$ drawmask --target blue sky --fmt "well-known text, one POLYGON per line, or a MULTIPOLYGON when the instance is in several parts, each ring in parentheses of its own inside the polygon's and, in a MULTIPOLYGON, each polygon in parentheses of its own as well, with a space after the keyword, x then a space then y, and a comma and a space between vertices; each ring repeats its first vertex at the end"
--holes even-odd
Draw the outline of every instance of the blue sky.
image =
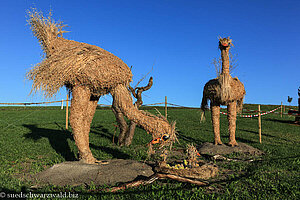
MULTIPOLYGON (((199 107, 202 97, 203 88, 206 82, 217 76, 211 60, 220 56, 217 37, 231 36, 234 46, 231 51, 237 54, 237 66, 232 75, 237 77, 244 83, 246 91, 245 103, 274 104, 287 103, 287 96, 293 97, 292 105, 297 105, 297 90, 300 85, 300 66, 299 62, 300 32, 300 1, 294 0, 279 1, 275 0, 244 0, 218 1, 154 0, 150 1, 132 0, 121 1, 109 0, 42 0, 0 0, 0 16, 1 20, 0 43, 0 58, 1 62, 0 85, 0 102, 36 102, 46 100, 39 94, 29 95, 31 88, 31 81, 25 81, 25 74, 33 65, 41 61, 42 51, 36 38, 34 38, 26 21, 26 12, 30 7, 34 7, 46 14, 52 9, 54 19, 62 21, 69 26, 65 29, 71 32, 64 34, 65 38, 96 45, 118 56, 129 66, 133 66, 133 86, 154 67, 150 74, 154 79, 154 86, 146 92, 143 98, 145 104, 150 103, 163 102, 166 95, 171 103, 187 106, 199 107)), ((64 88, 56 95, 55 100, 65 99, 66 91, 64 88)), ((111 100, 110 94, 101 98, 100 103, 109 104, 111 100)), ((145 79, 140 85, 147 84, 145 79)))

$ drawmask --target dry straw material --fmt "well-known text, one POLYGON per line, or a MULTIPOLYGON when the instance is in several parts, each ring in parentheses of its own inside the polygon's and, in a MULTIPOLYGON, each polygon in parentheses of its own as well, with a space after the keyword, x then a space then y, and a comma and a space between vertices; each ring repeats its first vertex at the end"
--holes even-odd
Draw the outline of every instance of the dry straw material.
POLYGON ((159 137, 166 133, 169 134, 173 131, 170 125, 166 119, 162 117, 153 115, 151 113, 143 111, 137 109, 137 107, 132 104, 132 98, 129 91, 125 86, 121 84, 111 90, 111 93, 115 102, 119 107, 128 119, 137 123, 149 133, 152 134, 152 137, 155 138, 159 137))
MULTIPOLYGON (((218 77, 207 82, 204 87, 201 108, 203 111, 207 108, 208 100, 210 100, 211 104, 211 109, 213 128, 215 139, 215 144, 222 144, 220 137, 220 123, 219 119, 220 115, 220 105, 226 105, 228 110, 229 134, 229 144, 233 146, 238 145, 235 139, 236 119, 236 115, 237 111, 242 112, 243 99, 246 92, 245 91, 243 83, 237 78, 232 78, 229 72, 230 66, 230 62, 229 51, 233 41, 229 38, 223 38, 219 37, 219 49, 221 50, 222 68, 222 72, 218 77)), ((200 119, 203 120, 204 113, 200 119)))
POLYGON ((82 85, 86 86, 95 95, 102 95, 108 93, 112 87, 114 87, 119 84, 128 85, 132 78, 132 74, 128 66, 119 58, 107 51, 101 48, 96 46, 70 40, 63 38, 64 29, 65 25, 60 22, 56 22, 51 19, 51 12, 46 19, 40 12, 38 12, 34 9, 28 12, 28 21, 34 34, 39 41, 45 54, 44 60, 33 67, 27 74, 27 78, 33 81, 32 91, 43 90, 45 97, 51 98, 61 87, 65 86, 70 89, 75 86, 82 85))

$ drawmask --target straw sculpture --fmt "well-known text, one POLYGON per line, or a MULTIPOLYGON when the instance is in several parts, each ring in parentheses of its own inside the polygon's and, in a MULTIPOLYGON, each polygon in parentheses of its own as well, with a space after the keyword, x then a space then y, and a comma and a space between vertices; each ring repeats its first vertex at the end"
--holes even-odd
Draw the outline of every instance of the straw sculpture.
POLYGON ((215 79, 213 79, 207 82, 204 87, 201 108, 204 112, 207 107, 208 101, 210 99, 210 104, 212 119, 214 135, 215 144, 222 144, 220 137, 220 120, 219 122, 220 114, 220 105, 226 105, 227 107, 229 127, 229 145, 234 146, 238 145, 235 139, 236 121, 236 116, 237 112, 242 112, 243 100, 245 93, 244 84, 238 80, 238 78, 231 78, 229 67, 230 68, 229 50, 232 45, 232 41, 229 37, 227 38, 219 38, 219 49, 221 50, 222 68, 221 74, 215 79))
POLYGON ((167 120, 138 110, 133 104, 131 95, 127 88, 132 79, 132 74, 130 68, 119 58, 103 49, 96 46, 70 40, 63 38, 64 29, 65 25, 60 22, 55 22, 50 12, 49 17, 44 17, 42 13, 34 9, 28 12, 28 20, 34 35, 39 41, 45 54, 44 60, 33 67, 27 74, 27 78, 33 81, 32 92, 39 90, 43 91, 45 96, 49 98, 54 96, 61 87, 65 86, 71 91, 72 95, 70 114, 70 122, 74 138, 79 151, 79 157, 83 162, 92 164, 99 163, 93 156, 89 147, 89 135, 90 127, 97 105, 99 98, 103 95, 111 93, 113 97, 113 100, 127 118, 135 122, 155 137, 165 134, 171 133, 171 127, 167 120))

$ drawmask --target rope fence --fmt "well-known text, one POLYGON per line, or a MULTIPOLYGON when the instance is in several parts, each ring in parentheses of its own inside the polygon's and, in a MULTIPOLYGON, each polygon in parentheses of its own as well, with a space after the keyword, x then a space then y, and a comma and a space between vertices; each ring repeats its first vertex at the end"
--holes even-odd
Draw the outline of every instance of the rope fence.
MULTIPOLYGON (((265 115, 272 113, 282 107, 277 107, 279 108, 276 108, 270 111, 267 111, 263 113, 261 113, 259 112, 262 112, 260 111, 256 111, 262 116, 265 115)), ((254 115, 236 115, 240 117, 247 118, 258 117, 259 115, 259 114, 256 114, 254 115)), ((220 113, 224 115, 228 115, 229 114, 221 111, 220 113)))

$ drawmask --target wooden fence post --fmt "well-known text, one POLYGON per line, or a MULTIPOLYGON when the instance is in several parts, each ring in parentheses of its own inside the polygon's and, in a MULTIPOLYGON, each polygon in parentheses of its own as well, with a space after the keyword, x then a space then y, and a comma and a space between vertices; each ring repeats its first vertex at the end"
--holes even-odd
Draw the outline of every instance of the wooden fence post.
POLYGON ((260 105, 258 105, 258 119, 259 133, 259 141, 261 144, 261 112, 260 105))
POLYGON ((167 96, 165 96, 165 116, 167 119, 167 96))
POLYGON ((282 117, 282 110, 283 112, 282 107, 282 101, 281 103, 281 113, 280 111, 281 115, 281 119, 282 117))
POLYGON ((61 109, 63 109, 63 102, 64 100, 62 98, 61 105, 61 109))
POLYGON ((69 98, 69 96, 67 93, 66 104, 66 129, 68 129, 68 104, 69 100, 68 102, 69 98))

